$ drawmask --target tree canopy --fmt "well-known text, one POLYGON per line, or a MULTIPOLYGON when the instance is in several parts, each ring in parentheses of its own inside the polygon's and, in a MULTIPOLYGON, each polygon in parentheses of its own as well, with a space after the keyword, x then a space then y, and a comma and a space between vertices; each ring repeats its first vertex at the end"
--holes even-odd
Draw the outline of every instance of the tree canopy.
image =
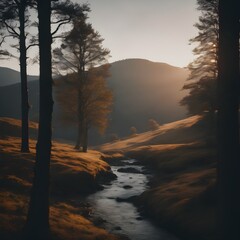
MULTIPOLYGON (((98 32, 94 30, 91 24, 86 22, 86 17, 74 18, 71 31, 68 32, 63 40, 60 48, 56 48, 53 52, 55 68, 55 72, 61 75, 68 74, 74 83, 75 90, 70 88, 69 91, 71 94, 68 98, 75 96, 76 107, 73 108, 77 111, 78 129, 78 136, 76 146, 77 150, 83 146, 83 150, 86 151, 87 147, 87 134, 89 127, 93 125, 98 127, 98 129, 103 130, 106 128, 107 120, 104 120, 109 111, 109 107, 112 101, 112 96, 108 88, 106 87, 105 78, 108 74, 108 67, 97 68, 106 63, 110 52, 108 49, 104 48, 102 44, 104 40, 98 32)), ((70 105, 75 106, 73 102, 70 105)))
MULTIPOLYGON (((100 134, 104 132, 108 124, 108 115, 110 112, 113 99, 112 92, 107 86, 105 78, 108 74, 109 65, 105 65, 98 68, 91 68, 87 73, 87 80, 82 87, 82 110, 86 119, 88 128, 95 127, 99 130, 100 134)), ((60 104, 62 108, 61 115, 61 121, 72 124, 76 124, 78 120, 78 75, 74 73, 63 77, 55 81, 56 95, 56 99, 60 104)))
POLYGON ((54 63, 58 73, 64 74, 65 73, 78 72, 76 73, 81 74, 87 69, 105 63, 109 55, 110 51, 102 46, 102 43, 104 40, 98 32, 94 30, 91 24, 86 22, 86 19, 82 18, 78 18, 73 21, 73 26, 71 31, 67 33, 65 38, 63 40, 60 48, 55 48, 53 52, 54 54, 54 63))
POLYGON ((188 78, 188 82, 184 85, 183 89, 189 90, 189 94, 182 99, 180 103, 183 105, 187 106, 188 110, 190 114, 200 114, 204 112, 213 112, 217 109, 216 81, 218 72, 217 68, 218 64, 218 32, 219 28, 218 13, 218 0, 209 1, 205 0, 198 0, 198 10, 201 11, 201 15, 199 18, 199 22, 194 25, 198 30, 198 35, 190 40, 191 44, 198 44, 193 50, 194 55, 196 55, 196 59, 188 65, 188 69, 190 70, 190 74, 188 78))

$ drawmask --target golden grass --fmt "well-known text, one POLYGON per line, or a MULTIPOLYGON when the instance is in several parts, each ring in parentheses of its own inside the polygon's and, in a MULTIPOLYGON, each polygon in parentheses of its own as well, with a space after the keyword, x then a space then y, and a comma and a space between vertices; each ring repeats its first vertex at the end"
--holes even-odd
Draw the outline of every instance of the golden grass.
POLYGON ((216 154, 215 149, 211 146, 206 144, 205 138, 206 134, 201 116, 194 116, 189 118, 160 126, 159 129, 140 134, 133 137, 106 144, 98 148, 105 152, 120 152, 125 154, 129 157, 140 160, 144 164, 153 168, 155 172, 155 176, 152 182, 151 188, 143 193, 139 198, 139 204, 144 206, 145 212, 156 220, 159 224, 180 235, 184 239, 190 240, 194 239, 209 240, 215 240, 215 230, 216 218, 215 214, 216 208, 215 190, 216 172, 216 154))
POLYGON ((139 146, 144 146, 164 144, 179 144, 190 143, 197 140, 202 137, 202 133, 195 130, 194 125, 198 123, 201 118, 200 116, 193 116, 182 120, 171 123, 165 124, 161 126, 157 130, 145 132, 132 137, 127 138, 122 140, 109 143, 100 146, 98 149, 103 152, 119 152, 123 151, 124 152, 129 151, 138 147, 139 146))
MULTIPOLYGON (((76 193, 80 189, 91 186, 99 173, 109 171, 109 165, 99 159, 112 159, 116 160, 122 158, 124 154, 140 160, 145 164, 153 167, 156 172, 156 176, 152 184, 152 188, 143 193, 139 199, 140 203, 145 206, 145 210, 162 225, 183 236, 183 239, 208 240, 214 240, 215 226, 215 208, 216 204, 213 196, 216 176, 216 154, 213 148, 208 146, 204 142, 204 132, 199 128, 198 123, 201 117, 196 116, 165 125, 154 131, 151 131, 118 141, 100 146, 99 149, 105 152, 116 152, 112 157, 93 150, 86 154, 75 151, 68 144, 53 143, 51 175, 52 173, 52 189, 54 193, 70 194, 69 189, 76 193)), ((31 153, 23 154, 19 152, 20 146, 20 141, 13 133, 11 137, 4 135, 4 140, 0 140, 0 169, 2 188, 0 196, 0 225, 3 226, 2 235, 19 231, 24 223, 34 160, 35 146, 36 142, 31 139, 30 144, 31 153)), ((56 239, 114 239, 115 236, 110 235, 102 229, 97 228, 81 214, 81 209, 68 203, 54 201, 51 207, 51 223, 53 235, 56 239)))
MULTIPOLYGON (((97 176, 102 173, 109 174, 110 167, 107 163, 101 160, 101 153, 92 150, 87 153, 81 153, 73 149, 73 146, 56 142, 53 142, 51 168, 51 193, 50 222, 52 233, 52 239, 73 240, 81 239, 86 240, 108 239, 113 240, 118 238, 110 234, 103 229, 94 226, 92 222, 82 215, 85 210, 83 206, 73 206, 70 199, 75 197, 71 194, 81 193, 85 190, 89 190, 89 187, 95 187, 97 176), (67 198, 64 203, 57 200, 67 198), (61 198, 57 194, 62 193, 61 198)), ((20 125, 19 121, 14 119, 0 118, 0 125, 0 185, 0 239, 15 239, 20 233, 25 223, 32 179, 35 155, 35 149, 36 141, 31 139, 30 142, 30 153, 20 153, 20 138, 18 137, 20 125), (5 127, 4 131, 1 127, 5 127)), ((34 130, 37 126, 35 123, 29 123, 34 130)))
POLYGON ((162 179, 157 186, 143 193, 140 198, 140 202, 146 209, 148 214, 154 218, 162 225, 169 229, 170 231, 174 231, 185 239, 199 239, 204 240, 206 239, 211 240, 215 239, 216 229, 216 206, 215 199, 213 199, 212 192, 210 192, 211 196, 207 196, 210 189, 214 188, 216 177, 216 168, 211 168, 209 169, 204 169, 180 174, 176 174, 169 179, 162 179))
MULTIPOLYGON (((90 240, 103 239, 116 240, 120 238, 110 234, 103 229, 96 227, 87 219, 81 215, 81 207, 74 207, 66 203, 59 203, 52 204, 50 208, 50 219, 51 231, 52 239, 61 240, 79 240, 77 239, 90 240)), ((0 232, 0 236, 2 240, 7 239, 14 239, 21 232, 26 220, 27 209, 28 205, 28 197, 25 195, 18 194, 11 192, 1 191, 0 196, 0 225, 1 227, 0 232)))
MULTIPOLYGON (((15 136, 20 137, 21 135, 21 121, 17 119, 10 118, 4 117, 0 117, 0 137, 2 138, 8 136, 15 136)), ((38 124, 34 122, 29 122, 29 134, 33 137, 35 138, 37 136, 37 132, 38 124)))
POLYGON ((53 237, 57 239, 67 240, 65 239, 71 240, 75 240, 82 239, 86 240, 107 239, 111 240, 118 239, 117 237, 108 233, 103 229, 96 227, 88 220, 79 214, 79 209, 66 204, 59 203, 52 206, 50 210, 51 219, 50 219, 53 237))
MULTIPOLYGON (((87 153, 81 153, 73 149, 73 146, 61 143, 53 142, 51 162, 52 190, 60 192, 69 191, 75 192, 74 191, 82 190, 83 187, 87 188, 89 184, 94 184, 96 178, 99 174, 109 172, 110 166, 105 162, 101 160, 101 153, 93 150, 91 150, 87 153)), ((35 155, 35 150, 36 140, 30 140, 30 153, 22 153, 19 151, 20 147, 20 139, 16 137, 7 137, 0 140, 0 155, 1 159, 0 160, 2 167, 0 170, 1 176, 5 176, 5 181, 11 175, 19 178, 19 182, 25 180, 25 184, 30 184, 32 178, 35 155)))

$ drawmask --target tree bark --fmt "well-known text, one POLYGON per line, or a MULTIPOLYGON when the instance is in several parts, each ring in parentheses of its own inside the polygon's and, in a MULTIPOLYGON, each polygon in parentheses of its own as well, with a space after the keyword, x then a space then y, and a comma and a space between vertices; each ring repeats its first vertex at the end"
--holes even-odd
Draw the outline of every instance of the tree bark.
POLYGON ((82 91, 79 87, 78 92, 78 107, 77 111, 78 119, 78 134, 76 143, 75 148, 76 149, 80 150, 82 148, 83 138, 83 118, 82 101, 82 91))
POLYGON ((81 146, 81 137, 82 139, 81 134, 82 136, 81 124, 79 120, 78 119, 77 132, 78 133, 76 143, 74 149, 75 149, 79 150, 81 146))
POLYGON ((29 107, 28 96, 27 75, 27 63, 26 65, 27 57, 26 55, 27 51, 26 47, 25 26, 25 21, 26 1, 22 0, 20 6, 19 4, 19 9, 20 35, 19 39, 20 51, 20 64, 21 84, 21 107, 22 127, 22 134, 21 151, 24 152, 29 152, 29 130, 28 123, 29 107))
POLYGON ((53 105, 52 94, 52 78, 51 55, 51 45, 52 41, 50 24, 51 8, 51 0, 37 0, 38 7, 39 29, 39 39, 40 61, 40 103, 39 126, 38 139, 36 149, 36 155, 35 172, 27 220, 27 235, 26 239, 30 240, 45 240, 49 239, 49 172, 50 166, 51 144, 51 135, 52 137, 51 126, 53 105))
POLYGON ((218 175, 218 184, 219 194, 218 198, 219 202, 218 211, 218 227, 219 239, 224 240, 233 240, 240 239, 240 176, 239 172, 240 168, 239 149, 239 121, 238 117, 239 105, 239 24, 239 16, 238 12, 240 8, 238 0, 219 0, 219 41, 218 90, 218 175))
POLYGON ((87 152, 88 146, 88 127, 85 119, 84 123, 83 136, 83 152, 87 152))

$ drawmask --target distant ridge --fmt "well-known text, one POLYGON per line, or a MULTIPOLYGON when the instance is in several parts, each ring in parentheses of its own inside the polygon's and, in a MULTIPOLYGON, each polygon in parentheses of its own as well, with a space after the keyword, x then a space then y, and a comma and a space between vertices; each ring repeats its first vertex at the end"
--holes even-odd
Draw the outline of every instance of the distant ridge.
POLYGON ((121 137, 129 134, 131 126, 135 126, 139 132, 147 130, 147 123, 149 118, 153 118, 160 123, 165 123, 175 121, 184 118, 186 115, 186 109, 179 105, 179 101, 188 93, 182 90, 184 84, 189 74, 188 70, 183 68, 172 66, 168 64, 159 62, 154 62, 143 59, 128 59, 115 62, 111 64, 111 75, 108 81, 109 86, 113 89, 115 102, 111 117, 112 121, 109 129, 110 133, 115 131, 121 137))
MULTIPOLYGON (((0 67, 0 87, 14 84, 19 83, 20 83, 20 73, 17 71, 10 68, 4 67, 0 67)), ((28 77, 28 81, 38 80, 38 76, 33 76, 29 75, 28 77)))
POLYGON ((185 69, 183 68, 174 66, 170 64, 162 62, 157 62, 146 59, 138 58, 130 58, 126 59, 118 60, 109 64, 118 64, 122 62, 127 63, 136 62, 140 63, 141 62, 147 64, 147 63, 151 64, 155 64, 165 66, 172 67, 176 69, 176 68, 181 69, 185 69))
MULTIPOLYGON (((109 140, 111 134, 115 134, 121 137, 130 135, 130 128, 133 126, 137 128, 138 133, 148 130, 148 119, 153 118, 161 124, 171 122, 182 119, 186 117, 186 109, 178 104, 181 98, 187 94, 182 88, 189 74, 188 70, 170 65, 165 63, 152 62, 148 60, 140 59, 127 59, 111 63, 110 76, 107 80, 108 85, 112 89, 114 96, 113 110, 110 116, 110 124, 105 136, 99 137, 95 131, 91 131, 90 135, 90 144, 98 144, 109 140)), ((9 85, 4 87, 0 87, 0 116, 5 117, 20 118, 20 83, 9 85), (13 96, 10 100, 9 96, 13 96)), ((54 137, 66 138, 71 140, 75 140, 76 136, 75 126, 64 126, 59 119, 61 107, 55 99, 53 118, 54 137)), ((30 119, 34 121, 38 120, 38 101, 39 97, 38 93, 39 89, 38 82, 32 80, 29 84, 29 101, 31 106, 30 113, 30 119)))

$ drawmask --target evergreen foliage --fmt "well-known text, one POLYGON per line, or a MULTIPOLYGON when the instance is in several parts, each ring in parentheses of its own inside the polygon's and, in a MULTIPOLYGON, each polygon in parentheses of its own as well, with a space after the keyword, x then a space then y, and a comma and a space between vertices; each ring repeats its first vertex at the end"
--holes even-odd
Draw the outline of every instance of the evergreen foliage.
POLYGON ((216 82, 218 72, 217 68, 218 64, 218 32, 219 28, 218 17, 218 0, 209 1, 207 0, 198 0, 198 10, 201 11, 201 15, 199 18, 199 22, 194 25, 198 30, 198 35, 190 40, 190 44, 197 44, 193 51, 194 55, 196 55, 196 59, 188 65, 188 69, 190 70, 190 74, 188 78, 188 82, 184 85, 183 89, 189 90, 189 94, 182 99, 180 103, 188 107, 189 114, 201 114, 205 112, 209 112, 213 113, 217 109, 217 105, 216 82))
MULTIPOLYGON (((93 125, 97 127, 100 131, 104 131, 107 123, 107 119, 106 115, 110 112, 109 107, 112 102, 112 95, 110 91, 106 86, 105 79, 108 75, 108 67, 98 68, 101 65, 106 63, 109 55, 110 51, 102 46, 103 40, 104 40, 98 32, 93 29, 92 25, 86 22, 86 16, 74 18, 71 31, 67 33, 60 48, 56 48, 53 52, 55 68, 56 72, 62 74, 72 74, 71 77, 74 81, 75 89, 69 90, 73 93, 67 97, 70 98, 75 98, 75 103, 70 104, 74 106, 78 123, 78 135, 75 148, 78 149, 82 148, 83 152, 87 151, 88 128, 93 125)), ((59 99, 64 99, 60 95, 59 99)), ((66 102, 62 105, 66 107, 66 102)))

